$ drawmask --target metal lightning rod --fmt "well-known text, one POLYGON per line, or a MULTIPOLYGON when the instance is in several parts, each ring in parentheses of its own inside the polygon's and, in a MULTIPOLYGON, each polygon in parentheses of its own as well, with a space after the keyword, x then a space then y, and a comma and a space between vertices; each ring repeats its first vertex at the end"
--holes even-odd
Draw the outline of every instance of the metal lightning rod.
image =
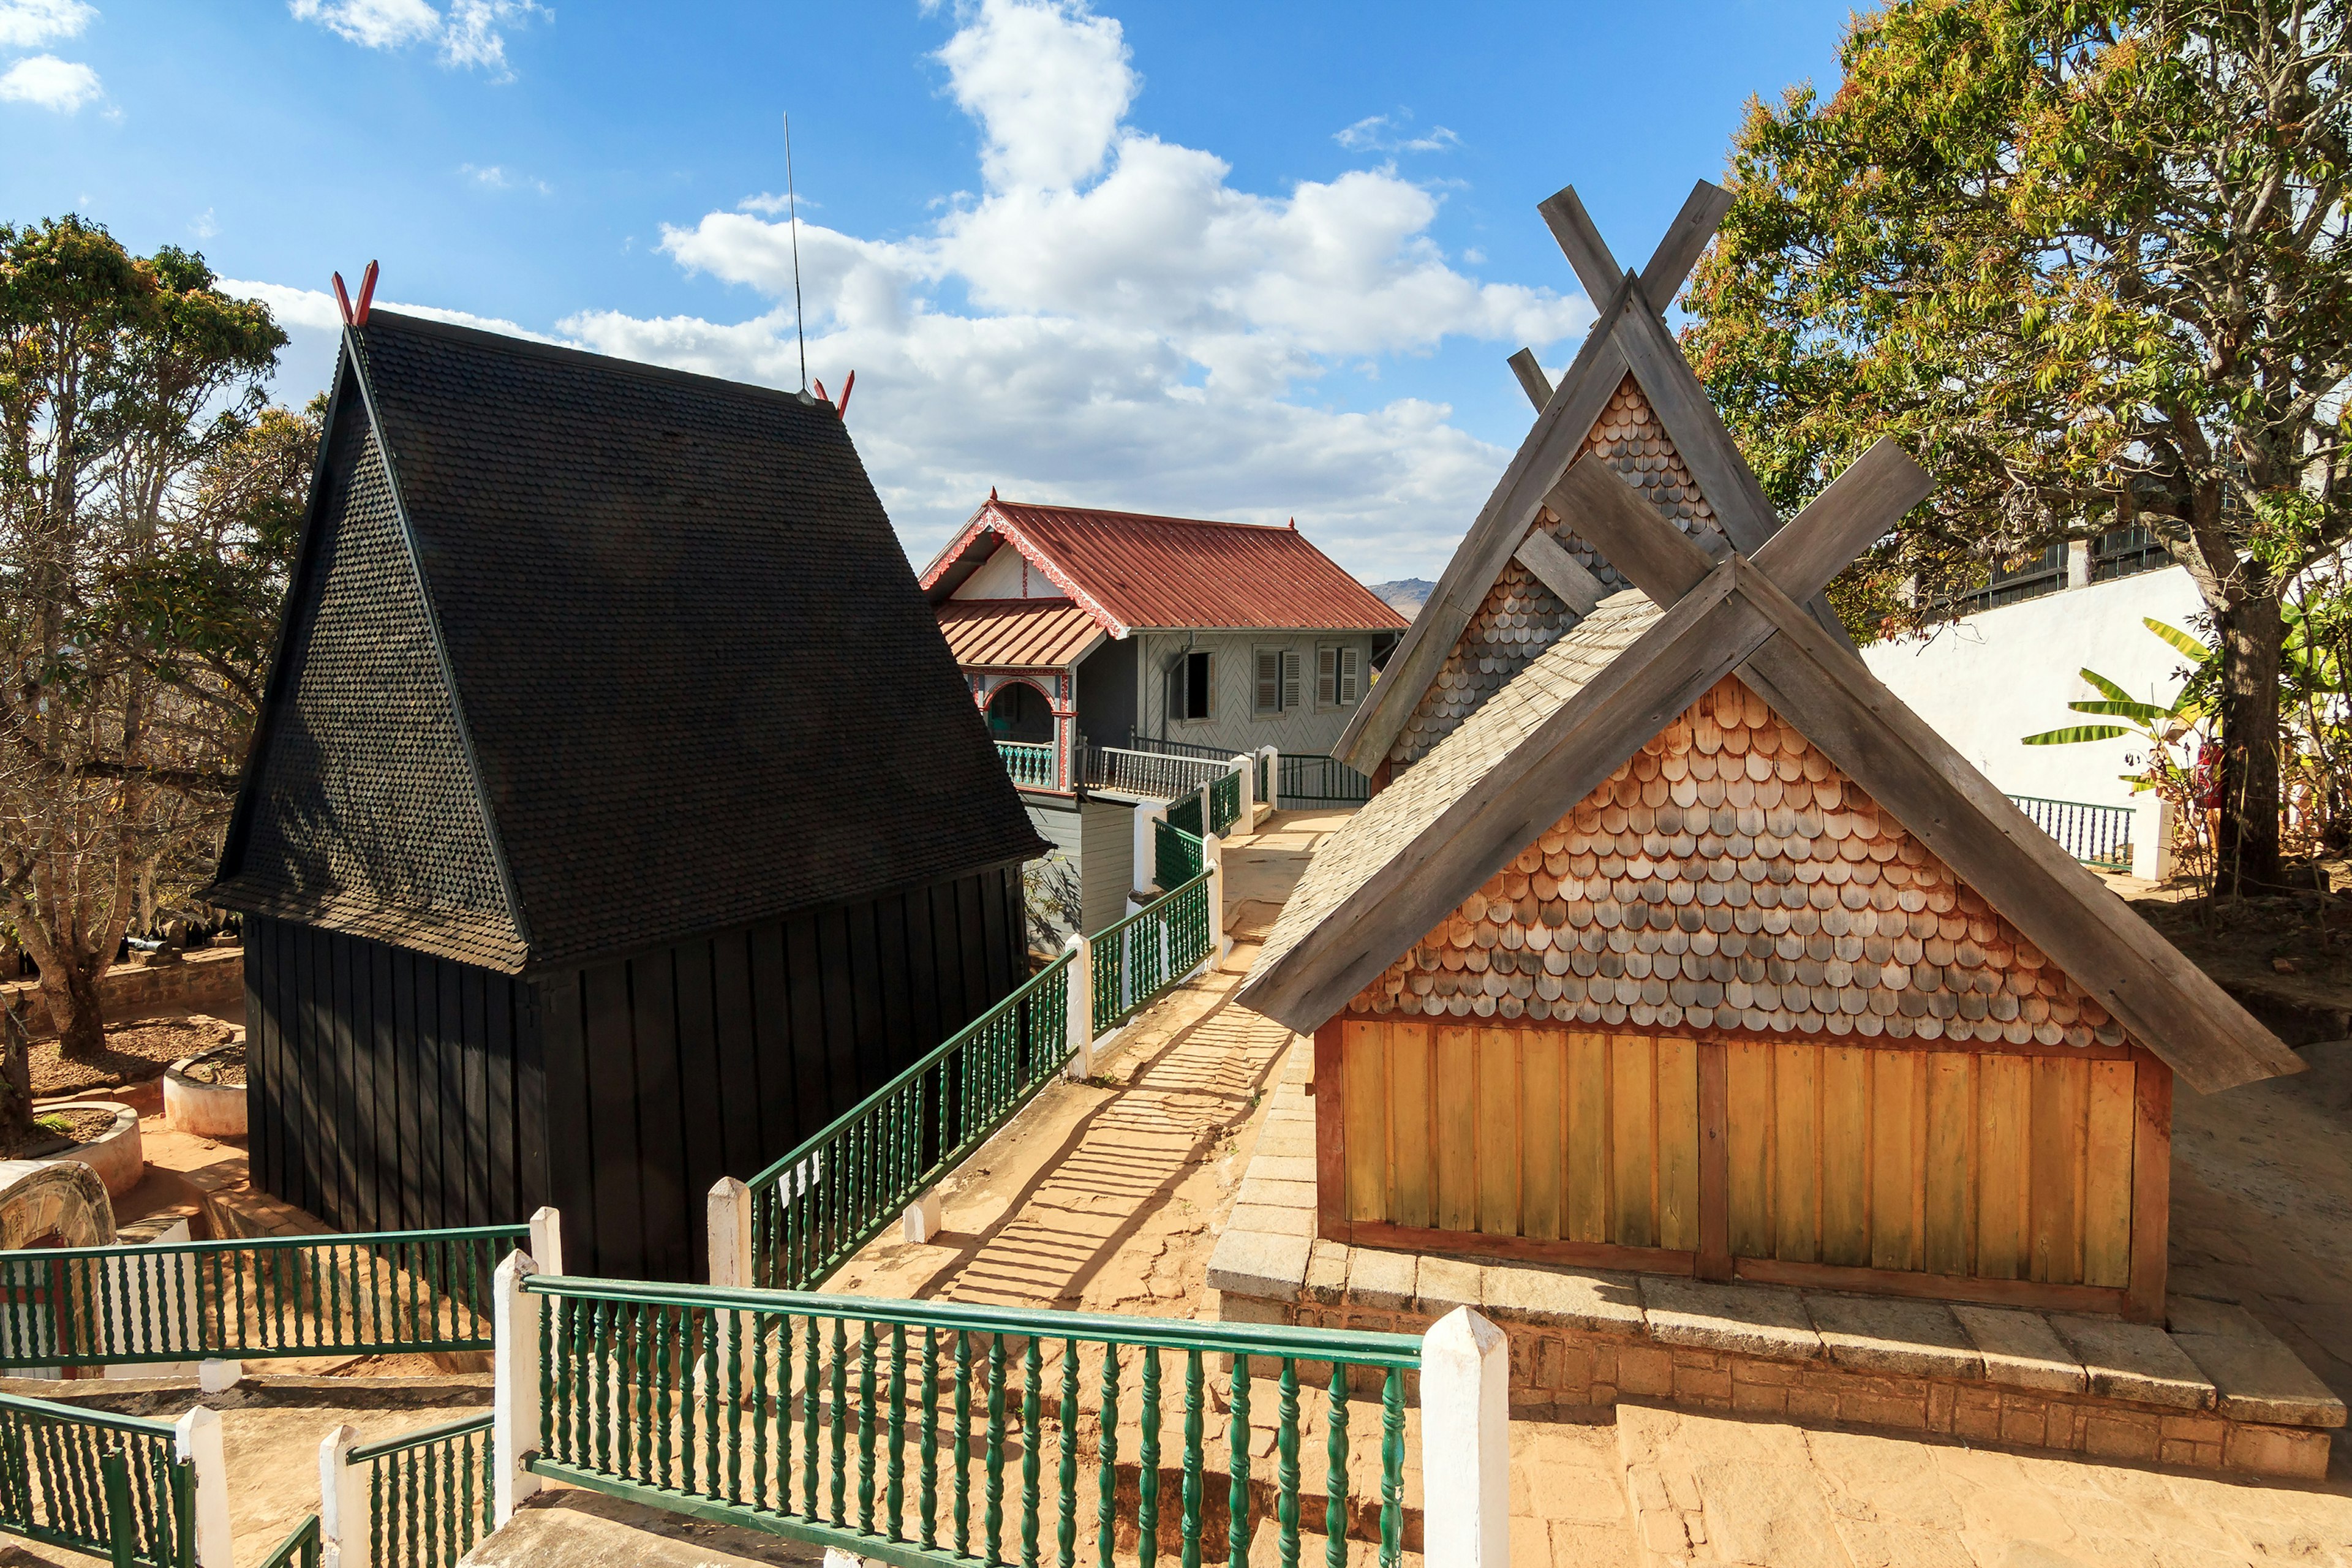
POLYGON ((787 158, 788 204, 794 283, 796 335, 798 345, 802 385, 801 390, 805 395, 808 388, 802 291, 797 241, 796 190, 793 178, 788 111, 783 114, 784 141, 787 158))

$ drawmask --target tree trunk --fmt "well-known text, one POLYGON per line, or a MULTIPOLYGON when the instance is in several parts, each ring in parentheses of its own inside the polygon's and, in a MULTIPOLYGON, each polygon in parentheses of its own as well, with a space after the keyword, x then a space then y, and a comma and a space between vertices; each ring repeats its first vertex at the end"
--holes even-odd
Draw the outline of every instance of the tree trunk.
POLYGON ((2283 883, 2280 861, 2281 773, 2280 757, 2280 682, 2283 628, 2279 602, 2274 591, 2242 595, 2215 616, 2221 652, 2221 729, 2224 767, 2216 860, 2215 894, 2232 897, 2277 891, 2283 883))
POLYGON ((59 953, 56 963, 43 965, 39 987, 59 1035, 60 1051, 65 1059, 84 1062, 95 1061, 104 1050, 104 1025, 97 980, 68 954, 59 953))

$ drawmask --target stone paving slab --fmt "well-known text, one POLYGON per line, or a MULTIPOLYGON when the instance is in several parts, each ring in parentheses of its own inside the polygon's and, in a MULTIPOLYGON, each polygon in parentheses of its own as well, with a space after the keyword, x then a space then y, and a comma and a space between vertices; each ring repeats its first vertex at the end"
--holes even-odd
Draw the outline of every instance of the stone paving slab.
POLYGON ((2092 1394, 2192 1410, 2213 1408, 2217 1398, 2215 1387, 2166 1332, 2153 1326, 2054 1313, 2049 1321, 2084 1364, 2092 1394))
POLYGON ((1984 1358, 1945 1303, 1894 1298, 1808 1294, 1804 1304, 1830 1357, 1838 1364, 1873 1372, 1969 1380, 1984 1377, 1984 1358))
POLYGON ((1954 1303, 1949 1310, 1979 1353, 1988 1381, 2011 1386, 2048 1392, 2080 1393, 2087 1387, 2086 1371, 2045 1319, 2035 1312, 1954 1303))
POLYGON ((2174 1334, 2171 1341, 2217 1389, 2219 1413, 2233 1419, 2303 1426, 2341 1427, 2346 1422, 2345 1405, 2283 1342, 2266 1333, 2257 1336, 2174 1334))
POLYGON ((1654 1276, 1641 1277, 1641 1298, 1650 1337, 1663 1343, 1795 1361, 1813 1360, 1824 1353, 1822 1340, 1798 1291, 1777 1287, 1719 1285, 1654 1276))

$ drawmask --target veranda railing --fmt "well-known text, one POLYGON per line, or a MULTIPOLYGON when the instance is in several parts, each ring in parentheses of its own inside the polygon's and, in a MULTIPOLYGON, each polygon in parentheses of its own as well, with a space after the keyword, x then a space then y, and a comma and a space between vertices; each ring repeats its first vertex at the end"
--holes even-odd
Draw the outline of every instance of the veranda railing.
POLYGON ((1061 787, 1055 765, 1055 747, 1050 743, 1034 743, 997 741, 996 748, 1010 777, 1016 786, 1051 791, 1061 787))
POLYGON ((989 1137, 1060 1069, 1072 1048, 1066 1019, 1069 955, 1065 954, 983 1015, 748 1184, 752 1204, 754 1282, 779 1289, 812 1288, 877 1234, 969 1151, 989 1137))
MULTIPOLYGON (((1186 975, 1210 955, 1212 937, 1210 872, 1200 870, 1139 911, 1096 934, 1090 941, 1091 1023, 1094 1037, 1108 1034, 1186 975)), ((1175 833, 1161 823, 1159 832, 1175 833)))
POLYGON ((1349 805, 1364 803, 1371 797, 1370 777, 1328 755, 1281 753, 1279 763, 1277 804, 1317 805, 1349 805))
POLYGON ((2135 814, 2133 808, 2013 795, 2008 797, 2078 861, 2111 869, 2128 870, 2131 858, 2131 842, 2135 814))
POLYGON ((1208 832, 1223 835, 1240 817, 1242 770, 1234 769, 1221 775, 1210 784, 1208 792, 1209 811, 1208 832))
MULTIPOLYGON (((494 1412, 487 1412, 350 1448, 343 1454, 343 1466, 363 1471, 368 1535, 366 1568, 452 1568, 477 1542, 495 1529, 494 1412)), ((346 1543, 341 1557, 347 1565, 356 1555, 346 1543)))
MULTIPOLYGON (((1173 889, 1199 875, 1205 867, 1205 847, 1201 834, 1179 822, 1172 807, 1168 818, 1153 823, 1153 882, 1162 889, 1173 889)), ((1191 816, 1197 822, 1197 796, 1191 798, 1196 808, 1191 816)))
POLYGON ((1136 795, 1144 799, 1171 801, 1194 793, 1233 769, 1230 758, 1216 759, 1115 748, 1093 747, 1087 752, 1087 783, 1088 789, 1136 795))
POLYGON ((0 1257, 0 1368, 488 1349, 493 1342, 487 1304, 493 1269, 506 1252, 530 1245, 528 1226, 505 1226, 422 1231, 172 1243, 154 1246, 27 1250, 0 1257))
POLYGON ((1246 1562, 1253 1536, 1270 1521, 1279 1562, 1296 1564, 1308 1534, 1322 1534, 1325 1563, 1345 1564, 1349 1540, 1373 1544, 1382 1565, 1400 1562, 1404 1541, 1407 1374, 1422 1365, 1422 1341, 1402 1336, 556 1277, 525 1276, 520 1289, 540 1298, 536 1474, 662 1508, 727 1521, 899 1563, 1074 1563, 1081 1550, 1095 1562, 1246 1562))
POLYGON ((319 1515, 307 1515, 256 1568, 321 1568, 321 1545, 319 1515))
POLYGON ((21 1396, 0 1394, 0 1531, 50 1545, 149 1568, 182 1568, 195 1562, 194 1468, 179 1455, 179 1435, 173 1425, 21 1396))

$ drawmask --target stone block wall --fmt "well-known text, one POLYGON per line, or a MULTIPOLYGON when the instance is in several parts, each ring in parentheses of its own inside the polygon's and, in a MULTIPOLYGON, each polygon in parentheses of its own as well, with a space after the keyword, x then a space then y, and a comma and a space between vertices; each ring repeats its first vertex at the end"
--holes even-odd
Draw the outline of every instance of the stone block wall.
MULTIPOLYGON (((245 999, 242 946, 215 945, 189 952, 182 963, 149 968, 136 958, 110 968, 100 984, 102 1008, 110 1024, 179 1011, 236 1015, 245 999)), ((46 1037, 57 1032, 36 981, 25 980, 0 986, 0 999, 20 1003, 36 1036, 46 1037)))

